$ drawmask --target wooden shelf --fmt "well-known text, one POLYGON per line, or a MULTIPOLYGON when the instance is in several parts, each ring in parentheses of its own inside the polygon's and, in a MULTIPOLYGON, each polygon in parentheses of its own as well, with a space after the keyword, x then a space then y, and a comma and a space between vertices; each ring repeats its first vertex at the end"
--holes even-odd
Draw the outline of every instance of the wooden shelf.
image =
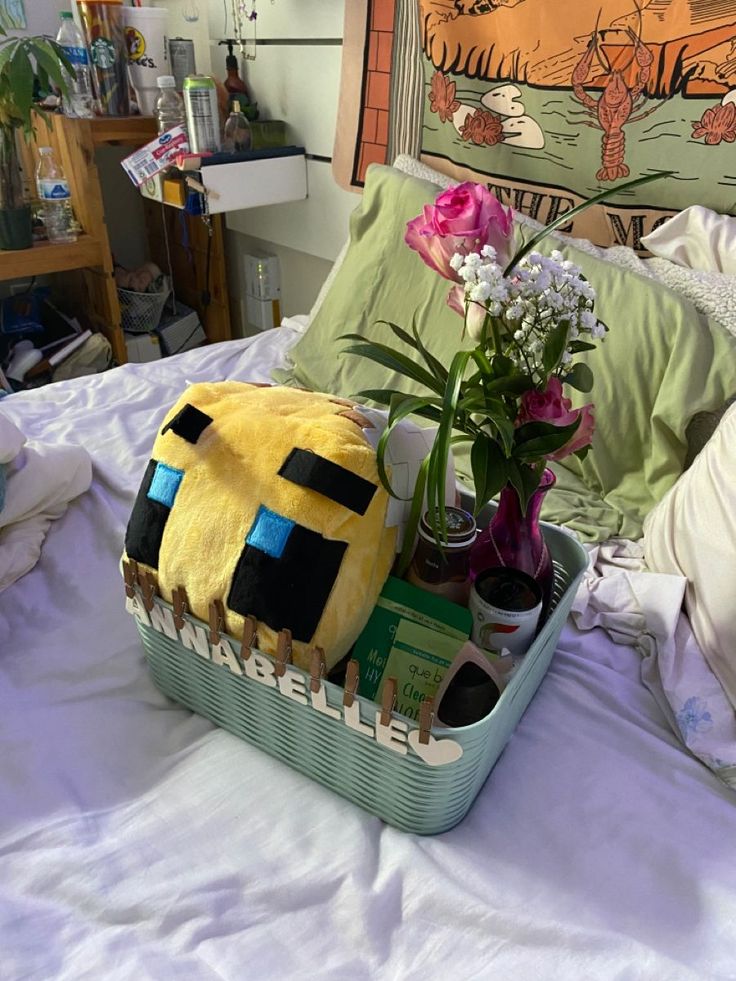
POLYGON ((153 117, 135 116, 126 117, 97 117, 91 120, 87 121, 91 129, 93 145, 97 146, 105 144, 123 144, 137 147, 144 145, 155 137, 157 133, 156 121, 153 117))
POLYGON ((81 235, 76 243, 56 244, 45 242, 37 243, 31 249, 14 251, 0 251, 0 281, 66 271, 102 265, 102 244, 92 235, 81 235))

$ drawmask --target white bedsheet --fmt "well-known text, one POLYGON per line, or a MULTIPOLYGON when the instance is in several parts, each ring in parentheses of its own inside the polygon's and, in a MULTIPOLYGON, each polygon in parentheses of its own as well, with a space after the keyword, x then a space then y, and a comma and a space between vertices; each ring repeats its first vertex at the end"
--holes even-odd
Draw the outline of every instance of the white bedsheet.
POLYGON ((187 381, 227 378, 266 381, 275 346, 280 357, 296 335, 285 331, 191 352, 155 365, 131 366, 10 398, 4 407, 30 437, 76 442, 90 450, 94 463, 94 483, 50 529, 38 566, 0 596, 0 976, 9 979, 308 979, 594 979, 703 979, 736 977, 736 796, 681 746, 640 675, 641 657, 632 647, 614 644, 599 627, 583 633, 568 625, 547 676, 467 818, 457 829, 432 839, 401 834, 259 751, 167 701, 149 678, 132 618, 125 613, 118 563, 127 518, 161 418, 187 381))

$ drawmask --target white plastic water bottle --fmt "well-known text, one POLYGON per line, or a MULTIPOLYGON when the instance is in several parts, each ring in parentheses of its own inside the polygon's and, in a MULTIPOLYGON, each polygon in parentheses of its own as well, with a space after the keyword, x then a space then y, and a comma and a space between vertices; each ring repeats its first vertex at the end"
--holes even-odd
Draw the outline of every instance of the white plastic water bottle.
POLYGON ((53 243, 71 243, 77 240, 76 224, 72 208, 70 188, 61 167, 57 164, 51 147, 39 147, 39 161, 36 174, 38 195, 42 202, 44 223, 49 241, 53 243))
POLYGON ((171 75, 166 75, 157 77, 157 82, 160 92, 156 102, 155 111, 158 127, 158 133, 160 134, 176 126, 185 124, 186 116, 184 102, 176 90, 176 84, 175 77, 171 75))
POLYGON ((71 11, 61 11, 60 16, 60 26, 56 39, 73 66, 74 72, 68 80, 68 95, 64 100, 63 110, 66 115, 87 118, 94 116, 93 107, 94 101, 87 48, 82 34, 74 21, 71 11))

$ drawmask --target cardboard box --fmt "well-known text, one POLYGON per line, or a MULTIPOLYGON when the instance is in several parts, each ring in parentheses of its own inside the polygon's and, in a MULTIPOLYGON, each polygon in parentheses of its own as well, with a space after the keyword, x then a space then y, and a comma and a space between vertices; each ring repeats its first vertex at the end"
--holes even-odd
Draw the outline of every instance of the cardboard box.
POLYGON ((126 349, 129 362, 136 363, 145 363, 157 360, 162 357, 161 344, 158 336, 154 333, 133 334, 125 332, 125 337, 126 349))

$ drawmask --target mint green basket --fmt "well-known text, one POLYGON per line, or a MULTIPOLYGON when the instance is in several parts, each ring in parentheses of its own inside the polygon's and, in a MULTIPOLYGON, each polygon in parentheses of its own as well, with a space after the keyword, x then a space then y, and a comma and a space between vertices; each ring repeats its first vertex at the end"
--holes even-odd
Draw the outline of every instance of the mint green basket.
MULTIPOLYGON (((451 738, 463 748, 459 760, 433 767, 411 752, 402 755, 337 720, 284 696, 278 691, 202 656, 135 618, 155 683, 165 695, 239 737, 255 745, 403 831, 429 835, 446 831, 460 822, 467 813, 539 685, 549 665, 588 559, 584 550, 574 538, 552 525, 543 525, 555 568, 555 589, 551 614, 494 709, 486 718, 470 726, 454 729, 435 727, 430 731, 436 739, 451 738)), ((361 721, 372 725, 381 706, 358 696, 361 721)), ((340 708, 344 689, 323 680, 328 705, 340 708)), ((300 674, 308 690, 310 675, 289 664, 289 670, 300 674)), ((411 730, 418 729, 415 721, 393 714, 411 730)), ((155 603, 170 612, 172 607, 156 596, 155 603)), ((204 622, 188 617, 191 623, 208 630, 204 622)), ((231 646, 237 651, 240 644, 230 637, 231 646)))

